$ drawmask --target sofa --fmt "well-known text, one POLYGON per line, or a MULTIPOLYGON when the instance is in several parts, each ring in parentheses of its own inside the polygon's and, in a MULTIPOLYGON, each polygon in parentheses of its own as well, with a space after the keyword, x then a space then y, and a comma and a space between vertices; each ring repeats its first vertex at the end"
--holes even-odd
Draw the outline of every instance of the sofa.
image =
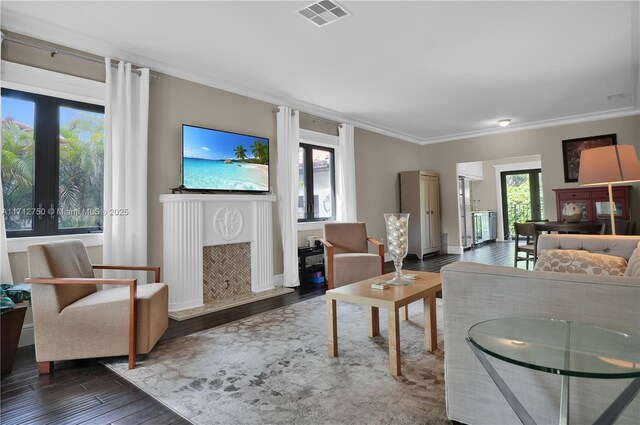
MULTIPOLYGON (((442 268, 441 273, 443 291, 446 407, 448 418, 464 423, 481 425, 520 424, 519 420, 466 342, 469 328, 479 322, 491 319, 516 316, 554 318, 590 323, 640 336, 640 277, 632 277, 522 270, 511 267, 494 266, 465 262, 458 262, 442 268)), ((561 377, 510 364, 487 355, 490 362, 538 424, 558 423, 561 377)), ((632 380, 606 380, 571 377, 570 382, 570 423, 579 424, 592 423, 632 380)), ((640 236, 544 235, 538 239, 538 252, 553 249, 572 249, 617 256, 628 260, 639 245, 640 236)), ((627 407, 616 424, 637 424, 640 417, 640 395, 627 407)))

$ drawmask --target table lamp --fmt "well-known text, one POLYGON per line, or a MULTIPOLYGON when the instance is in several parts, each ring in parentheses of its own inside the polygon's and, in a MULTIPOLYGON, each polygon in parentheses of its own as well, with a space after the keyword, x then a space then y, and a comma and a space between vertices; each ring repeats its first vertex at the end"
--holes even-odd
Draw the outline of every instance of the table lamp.
POLYGON ((616 235, 614 218, 615 208, 612 193, 612 184, 627 183, 636 181, 640 181, 640 164, 633 145, 614 145, 583 150, 580 157, 579 176, 578 181, 579 185, 583 186, 607 184, 609 197, 612 235, 616 235))

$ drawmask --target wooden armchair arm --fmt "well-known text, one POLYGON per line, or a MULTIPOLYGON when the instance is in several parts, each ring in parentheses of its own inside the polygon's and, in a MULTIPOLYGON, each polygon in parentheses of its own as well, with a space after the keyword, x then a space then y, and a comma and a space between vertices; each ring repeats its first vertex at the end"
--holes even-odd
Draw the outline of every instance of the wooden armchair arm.
MULTIPOLYGON (((113 279, 91 278, 27 278, 24 283, 37 284, 83 284, 87 285, 106 284, 129 285, 129 352, 128 357, 129 369, 134 369, 136 360, 136 343, 137 335, 136 303, 137 279, 113 279)), ((51 366, 47 367, 39 365, 40 370, 50 370, 51 366)), ((157 272, 159 275, 159 267, 157 272)))
POLYGON ((367 241, 376 245, 380 246, 380 245, 384 246, 384 244, 376 239, 370 236, 367 236, 367 241))
POLYGON ((27 278, 24 283, 35 284, 85 284, 90 285, 103 284, 130 285, 137 285, 137 279, 113 279, 91 278, 27 278))
POLYGON ((92 265, 93 269, 106 270, 130 270, 137 271, 135 270, 144 271, 153 271, 155 275, 155 284, 160 282, 160 266, 138 266, 116 265, 92 265))
POLYGON ((381 258, 381 274, 384 274, 384 244, 376 239, 372 237, 368 236, 367 241, 372 244, 377 245, 378 249, 378 254, 381 258))
POLYGON ((325 247, 330 248, 331 248, 332 250, 333 246, 330 242, 325 239, 320 239, 320 241, 325 247))
POLYGON ((334 289, 333 266, 333 257, 334 247, 330 242, 325 239, 320 239, 320 241, 325 247, 325 252, 327 260, 327 285, 328 289, 334 289))

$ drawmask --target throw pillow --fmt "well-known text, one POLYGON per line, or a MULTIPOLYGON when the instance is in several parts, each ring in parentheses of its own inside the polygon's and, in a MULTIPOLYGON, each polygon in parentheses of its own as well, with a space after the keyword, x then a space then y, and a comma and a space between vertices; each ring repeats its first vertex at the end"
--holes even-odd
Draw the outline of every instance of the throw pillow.
POLYGON ((640 278, 640 241, 637 248, 634 251, 629 259, 627 268, 624 276, 629 277, 636 277, 640 278))
POLYGON ((535 270, 585 274, 623 276, 627 267, 627 262, 624 258, 610 255, 591 253, 587 251, 579 250, 561 250, 546 250, 542 251, 536 264, 535 270))

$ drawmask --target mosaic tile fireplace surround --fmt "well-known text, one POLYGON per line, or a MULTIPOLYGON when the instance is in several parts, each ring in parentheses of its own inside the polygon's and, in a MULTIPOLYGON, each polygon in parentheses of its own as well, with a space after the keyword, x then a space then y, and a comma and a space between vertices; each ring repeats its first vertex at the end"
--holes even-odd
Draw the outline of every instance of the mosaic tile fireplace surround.
POLYGON ((203 249, 203 299, 205 304, 209 302, 223 299, 232 298, 251 293, 251 256, 250 243, 238 243, 213 246, 205 246, 203 249))

